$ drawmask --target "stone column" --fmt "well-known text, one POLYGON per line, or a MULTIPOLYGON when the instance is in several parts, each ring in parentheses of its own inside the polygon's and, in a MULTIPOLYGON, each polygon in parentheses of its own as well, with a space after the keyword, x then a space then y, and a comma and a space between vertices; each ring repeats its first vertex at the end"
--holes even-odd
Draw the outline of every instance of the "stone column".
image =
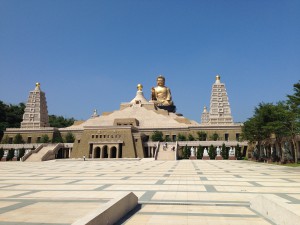
POLYGON ((103 158, 104 150, 102 145, 100 148, 100 158, 102 159, 103 158))
POLYGON ((117 149, 116 153, 116 157, 118 160, 119 156, 119 152, 120 150, 119 147, 119 143, 116 148, 117 149))

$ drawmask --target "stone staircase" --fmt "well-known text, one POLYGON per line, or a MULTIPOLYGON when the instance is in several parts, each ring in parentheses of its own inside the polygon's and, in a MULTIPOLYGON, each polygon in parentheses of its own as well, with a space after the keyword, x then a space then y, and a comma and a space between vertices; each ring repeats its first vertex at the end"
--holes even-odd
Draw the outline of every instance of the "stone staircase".
POLYGON ((50 160, 55 158, 55 150, 58 148, 60 148, 60 144, 55 144, 57 145, 48 144, 50 145, 42 146, 38 152, 34 152, 25 160, 28 162, 37 162, 41 161, 50 160))
POLYGON ((160 143, 159 146, 158 153, 157 151, 157 156, 156 160, 159 160, 172 161, 176 160, 176 144, 170 144, 160 143))

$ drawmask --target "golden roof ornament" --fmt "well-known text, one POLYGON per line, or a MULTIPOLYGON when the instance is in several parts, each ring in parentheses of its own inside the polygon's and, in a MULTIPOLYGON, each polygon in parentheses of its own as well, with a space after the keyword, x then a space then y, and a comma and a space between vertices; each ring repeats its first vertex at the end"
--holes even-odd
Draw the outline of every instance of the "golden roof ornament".
POLYGON ((220 80, 220 75, 217 75, 216 78, 216 80, 220 80))
POLYGON ((40 90, 40 83, 38 81, 36 84, 35 90, 40 90))
POLYGON ((138 91, 142 91, 143 87, 143 85, 142 84, 138 84, 137 87, 138 91))

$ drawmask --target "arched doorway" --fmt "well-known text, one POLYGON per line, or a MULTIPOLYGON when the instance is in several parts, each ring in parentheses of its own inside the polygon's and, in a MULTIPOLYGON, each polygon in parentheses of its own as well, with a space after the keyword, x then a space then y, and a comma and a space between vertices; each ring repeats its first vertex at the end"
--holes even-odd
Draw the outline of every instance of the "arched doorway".
POLYGON ((117 156, 117 148, 114 146, 110 148, 110 158, 116 158, 117 156))
POLYGON ((105 147, 104 145, 102 149, 103 151, 103 158, 108 158, 108 148, 106 144, 105 147))
POLYGON ((101 154, 101 150, 100 147, 96 147, 94 150, 94 158, 100 158, 101 154))

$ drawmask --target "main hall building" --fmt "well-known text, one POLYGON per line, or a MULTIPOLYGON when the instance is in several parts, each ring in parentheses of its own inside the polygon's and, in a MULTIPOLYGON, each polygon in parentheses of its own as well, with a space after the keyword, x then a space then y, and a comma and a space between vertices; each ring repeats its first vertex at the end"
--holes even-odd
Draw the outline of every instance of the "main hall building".
MULTIPOLYGON (((138 89, 133 99, 128 102, 120 104, 120 109, 115 111, 98 115, 96 109, 90 118, 85 121, 77 121, 72 126, 64 128, 55 128, 49 126, 47 104, 45 94, 41 89, 38 82, 34 90, 30 92, 23 118, 20 128, 8 128, 4 134, 11 144, 16 134, 21 134, 26 143, 22 146, 27 150, 23 160, 34 161, 47 160, 57 158, 81 158, 84 156, 87 158, 152 158, 166 160, 176 160, 183 146, 198 147, 199 145, 207 147, 211 145, 220 146, 224 143, 228 147, 233 147, 238 144, 245 150, 247 146, 247 142, 240 142, 240 137, 242 124, 233 122, 225 84, 220 82, 220 76, 216 76, 216 80, 212 86, 210 105, 210 109, 204 108, 201 118, 201 123, 186 118, 181 114, 176 112, 176 107, 172 100, 170 89, 165 86, 165 78, 160 75, 157 79, 157 87, 152 88, 152 96, 149 101, 144 97, 142 85, 138 85, 138 89), (52 140, 59 136, 64 137, 71 132, 75 138, 74 143, 66 143, 40 144, 41 136, 46 135, 52 140), (191 141, 183 141, 178 137, 189 136, 198 137, 199 133, 205 134, 205 140, 191 141), (153 133, 157 131, 163 133, 164 142, 153 142, 151 139, 153 133)), ((7 145, 6 149, 13 147, 7 145)))

